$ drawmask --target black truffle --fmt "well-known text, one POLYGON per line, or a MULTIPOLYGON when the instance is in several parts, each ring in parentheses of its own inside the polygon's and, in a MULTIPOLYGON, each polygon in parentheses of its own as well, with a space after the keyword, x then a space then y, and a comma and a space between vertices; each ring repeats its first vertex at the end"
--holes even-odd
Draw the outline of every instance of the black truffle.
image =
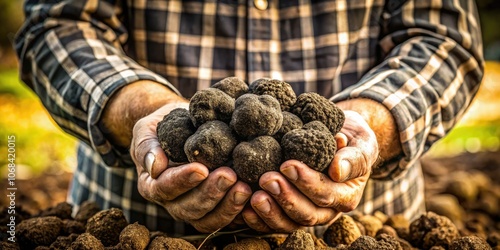
POLYGON ((427 212, 427 214, 423 215, 418 219, 414 220, 410 225, 410 233, 411 241, 415 246, 427 249, 431 248, 433 246, 441 246, 448 249, 452 241, 460 236, 459 232, 454 224, 446 217, 438 215, 432 212, 427 212))
POLYGON ((214 88, 208 88, 208 89, 197 91, 190 100, 189 109, 191 119, 193 123, 197 128, 207 121, 218 120, 228 123, 231 119, 232 114, 234 110, 234 106, 235 102, 233 98, 222 91, 218 89, 214 88))
POLYGON ((33 249, 37 246, 49 246, 56 240, 60 233, 63 225, 62 221, 60 218, 53 216, 48 216, 46 217, 39 217, 27 219, 20 222, 17 227, 16 232, 18 235, 18 241, 20 244, 21 249, 33 249))
POLYGON ((260 136, 248 142, 242 142, 236 146, 233 152, 233 168, 239 178, 243 181, 249 183, 257 183, 261 175, 269 171, 278 171, 281 163, 281 148, 278 142, 273 138, 269 136, 260 136))
POLYGON ((303 128, 293 130, 284 135, 281 142, 284 161, 294 159, 302 162, 311 168, 318 171, 322 171, 327 168, 333 159, 337 148, 336 141, 334 137, 326 127, 320 121, 315 121, 304 125, 303 128))
POLYGON ((103 244, 93 235, 89 233, 83 233, 71 244, 71 248, 69 249, 78 250, 104 250, 105 248, 103 244))
POLYGON ((252 94, 245 94, 238 98, 235 103, 235 108, 230 125, 240 137, 249 138, 265 135, 273 135, 282 127, 283 117, 279 103, 276 99, 268 95, 264 95, 260 96, 252 94))
POLYGON ((86 232, 94 236, 101 241, 104 246, 112 246, 116 245, 119 241, 119 237, 120 233, 128 224, 128 223, 123 213, 120 209, 114 208, 110 208, 112 209, 100 211, 88 220, 86 232))
POLYGON ((184 150, 188 158, 189 162, 198 162, 203 164, 211 170, 213 170, 225 164, 229 161, 232 152, 237 143, 237 141, 231 130, 226 123, 219 121, 210 121, 200 126, 194 134, 188 138, 184 146, 184 150))
POLYGON ((134 224, 130 224, 123 229, 119 236, 120 244, 121 249, 140 250, 146 249, 146 248, 149 243, 150 239, 150 235, 149 231, 146 227, 135 222, 134 224))
POLYGON ((282 111, 283 117, 283 121, 282 125, 278 131, 272 136, 279 142, 280 142, 283 136, 291 130, 300 128, 304 125, 303 124, 300 118, 294 114, 291 113, 286 111, 282 111))
POLYGON ((237 77, 228 77, 220 81, 211 86, 211 88, 215 88, 220 90, 222 91, 233 98, 236 99, 240 96, 248 92, 248 85, 242 80, 237 77))
POLYGON ((257 80, 256 80, 250 84, 249 88, 249 92, 258 95, 268 95, 272 96, 277 99, 280 104, 282 111, 289 111, 291 107, 296 101, 297 97, 291 86, 286 82, 275 79, 262 78, 257 80))
POLYGON ((183 148, 184 148, 184 144, 189 137, 195 133, 196 129, 193 124, 189 115, 189 111, 182 108, 178 108, 173 110, 163 118, 163 120, 158 123, 157 130, 158 137, 160 144, 162 148, 165 152, 169 160, 176 162, 187 162, 188 160, 183 148))
POLYGON ((307 123, 315 120, 320 121, 327 126, 327 127, 334 135, 339 132, 343 125, 345 118, 345 116, 342 110, 338 108, 335 104, 324 97, 316 93, 310 92, 308 93, 304 93, 298 96, 297 100, 291 109, 291 112, 297 115, 305 123, 307 123))

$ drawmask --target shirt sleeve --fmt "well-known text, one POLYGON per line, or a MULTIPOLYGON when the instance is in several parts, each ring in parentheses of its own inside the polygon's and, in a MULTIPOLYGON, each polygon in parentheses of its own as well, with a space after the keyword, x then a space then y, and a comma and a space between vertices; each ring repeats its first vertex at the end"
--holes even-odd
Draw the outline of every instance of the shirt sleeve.
POLYGON ((26 21, 15 38, 15 46, 20 62, 21 79, 35 91, 54 120, 61 128, 94 148, 108 166, 122 166, 133 165, 126 149, 118 149, 106 139, 99 123, 100 117, 107 102, 116 91, 127 84, 140 80, 152 80, 163 84, 179 94, 177 90, 162 77, 146 69, 124 54, 122 47, 127 41, 128 33, 122 21, 123 17, 121 3, 113 0, 87 0, 45 1, 27 0, 24 7, 26 21))
POLYGON ((397 123, 403 154, 395 159, 390 160, 380 167, 373 170, 372 178, 393 179, 409 168, 435 142, 444 136, 457 122, 464 113, 477 91, 483 75, 484 64, 482 52, 481 34, 477 9, 473 0, 456 1, 448 0, 409 0, 400 6, 389 0, 382 16, 380 46, 384 60, 361 78, 360 82, 331 98, 335 102, 355 98, 368 98, 381 103, 390 110, 397 123))

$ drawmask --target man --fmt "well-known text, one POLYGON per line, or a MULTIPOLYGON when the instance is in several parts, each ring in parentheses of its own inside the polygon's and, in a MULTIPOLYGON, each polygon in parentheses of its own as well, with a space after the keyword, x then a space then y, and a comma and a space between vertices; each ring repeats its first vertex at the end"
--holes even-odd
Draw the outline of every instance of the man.
POLYGON ((158 229, 177 234, 213 231, 231 224, 243 224, 259 231, 290 231, 298 227, 328 225, 341 213, 357 209, 367 214, 377 210, 390 214, 403 213, 409 220, 423 212, 423 181, 418 159, 437 140, 445 135, 462 115, 476 93, 483 74, 482 46, 475 3, 471 0, 305 1, 133 1, 93 0, 41 1, 27 0, 25 7, 27 19, 16 40, 16 48, 20 59, 22 79, 38 94, 56 122, 83 142, 78 148, 78 167, 74 174, 69 200, 77 206, 86 200, 95 200, 102 208, 121 207, 130 222, 138 221, 153 230, 158 229), (248 185, 238 180, 230 168, 222 167, 210 172, 199 162, 172 167, 159 145, 155 131, 157 122, 175 107, 187 107, 188 100, 197 90, 206 88, 226 76, 237 76, 249 83, 264 76, 288 81, 297 93, 315 91, 334 101, 346 113, 346 123, 336 139, 342 144, 326 174, 319 173, 294 160, 284 162, 279 171, 266 173, 258 180, 262 190, 252 193, 248 185))

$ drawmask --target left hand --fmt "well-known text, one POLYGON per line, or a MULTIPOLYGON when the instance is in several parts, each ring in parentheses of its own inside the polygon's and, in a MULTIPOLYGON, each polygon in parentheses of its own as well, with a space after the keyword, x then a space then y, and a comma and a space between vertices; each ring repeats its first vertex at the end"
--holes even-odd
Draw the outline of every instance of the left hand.
POLYGON ((354 210, 360 202, 363 192, 370 175, 372 166, 378 158, 379 150, 376 135, 360 114, 353 111, 344 111, 346 117, 344 125, 340 133, 336 135, 338 150, 328 169, 328 175, 311 169, 307 165, 295 160, 290 160, 283 163, 280 168, 280 172, 267 172, 259 179, 259 184, 262 189, 254 193, 250 201, 250 205, 243 212, 243 217, 248 226, 258 231, 267 232, 275 231, 282 232, 290 232, 300 227, 329 224, 338 218, 341 212, 348 212, 354 210))

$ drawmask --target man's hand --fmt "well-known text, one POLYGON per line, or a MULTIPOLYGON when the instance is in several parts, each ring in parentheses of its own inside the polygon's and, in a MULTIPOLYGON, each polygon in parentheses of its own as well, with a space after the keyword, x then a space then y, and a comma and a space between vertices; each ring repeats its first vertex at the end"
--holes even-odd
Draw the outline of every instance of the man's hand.
POLYGON ((138 172, 138 188, 141 195, 145 198, 162 206, 176 219, 188 222, 201 232, 212 232, 231 223, 241 211, 251 195, 251 188, 246 184, 237 180, 237 176, 233 170, 227 167, 221 167, 210 173, 207 167, 196 162, 178 166, 169 166, 169 162, 158 141, 156 133, 157 124, 167 113, 180 106, 176 104, 167 104, 153 113, 138 121, 134 127, 131 148, 131 154, 138 172))
POLYGON ((369 177, 372 164, 376 161, 378 153, 378 145, 374 133, 365 121, 358 113, 351 111, 345 111, 346 121, 341 131, 336 137, 339 148, 334 159, 328 169, 328 175, 314 170, 297 160, 290 160, 283 163, 280 169, 281 173, 275 172, 268 172, 260 178, 259 183, 264 191, 258 191, 251 197, 251 207, 244 210, 243 216, 249 226, 259 231, 276 231, 289 232, 300 227, 328 224, 338 218, 340 212, 352 211, 358 204, 362 196, 364 188, 369 177))

